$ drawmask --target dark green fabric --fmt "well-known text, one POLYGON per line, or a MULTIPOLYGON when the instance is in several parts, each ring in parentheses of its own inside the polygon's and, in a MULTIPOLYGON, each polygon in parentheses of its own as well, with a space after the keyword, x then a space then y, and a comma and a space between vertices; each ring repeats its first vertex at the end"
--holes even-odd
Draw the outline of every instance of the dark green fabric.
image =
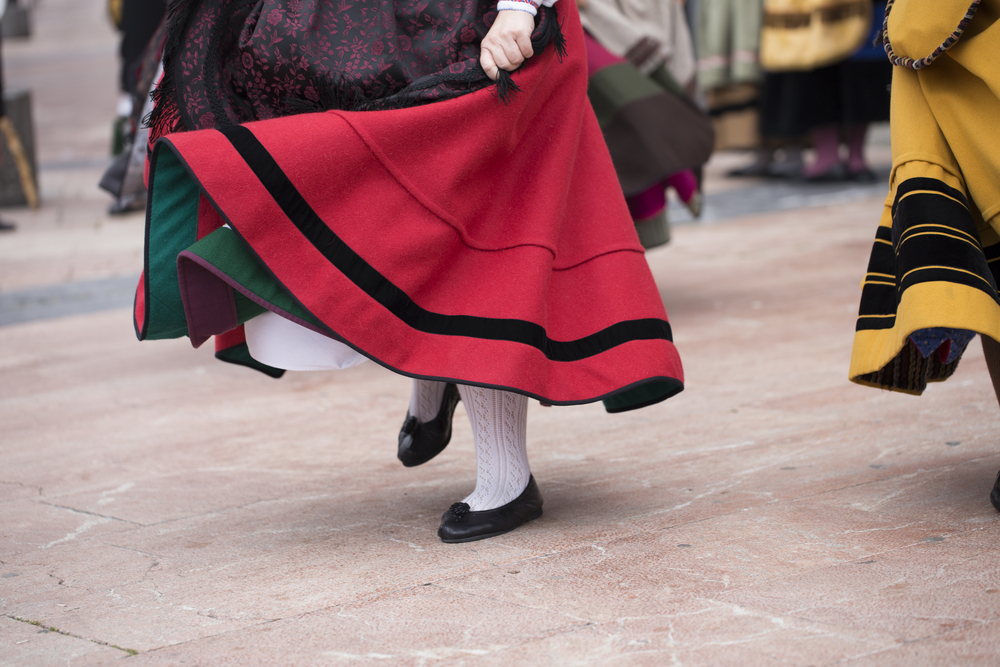
MULTIPOLYGON (((264 301, 311 322, 316 322, 315 318, 299 306, 259 264, 246 245, 233 230, 223 227, 208 235, 186 249, 205 260, 217 269, 264 301)), ((250 355, 247 345, 245 343, 217 351, 215 357, 222 361, 251 368, 274 378, 280 378, 286 371, 259 362, 250 355)), ((268 311, 265 306, 233 289, 239 324, 268 311)))
MULTIPOLYGON (((187 250, 203 259, 263 301, 281 310, 318 326, 322 324, 296 301, 291 296, 260 264, 256 257, 233 230, 226 228, 221 228, 190 246, 187 250)), ((253 300, 234 290, 239 324, 265 312, 266 308, 253 300)))
POLYGON ((233 290, 235 304, 237 309, 238 321, 241 324, 268 311, 265 307, 256 302, 237 291, 233 290))
POLYGON ((662 95, 665 91, 649 78, 641 74, 635 67, 628 63, 621 63, 601 69, 589 78, 588 96, 602 128, 610 124, 621 109, 638 100, 657 95, 662 95))
POLYGON ((646 383, 622 392, 603 400, 605 408, 609 413, 619 413, 646 407, 665 400, 683 391, 683 384, 675 380, 669 381, 665 380, 646 383))
POLYGON ((145 276, 148 314, 145 324, 145 339, 177 338, 187 335, 188 329, 178 284, 176 259, 178 254, 197 240, 197 226, 200 191, 176 155, 167 145, 160 143, 155 149, 153 177, 155 184, 147 220, 156 219, 157 225, 148 225, 146 244, 147 260, 145 276))
POLYGON ((665 66, 661 65, 648 76, 666 90, 675 96, 682 99, 689 99, 688 95, 681 85, 677 81, 665 66))

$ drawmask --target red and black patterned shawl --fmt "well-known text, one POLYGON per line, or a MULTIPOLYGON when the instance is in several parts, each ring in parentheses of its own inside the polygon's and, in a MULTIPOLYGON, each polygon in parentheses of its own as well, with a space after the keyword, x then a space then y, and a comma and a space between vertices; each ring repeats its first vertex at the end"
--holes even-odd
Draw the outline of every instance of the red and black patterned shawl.
MULTIPOLYGON (((176 131, 226 127, 255 120, 264 120, 304 112, 330 110, 379 110, 408 107, 454 98, 492 85, 478 62, 480 44, 496 16, 495 1, 461 0, 430 2, 419 0, 173 0, 168 12, 169 32, 164 56, 165 76, 155 95, 157 104, 150 121, 154 138, 176 131)), ((563 40, 554 9, 542 7, 532 39, 536 54, 552 43, 561 51, 563 40)), ((504 71, 497 90, 503 100, 518 88, 504 71)))

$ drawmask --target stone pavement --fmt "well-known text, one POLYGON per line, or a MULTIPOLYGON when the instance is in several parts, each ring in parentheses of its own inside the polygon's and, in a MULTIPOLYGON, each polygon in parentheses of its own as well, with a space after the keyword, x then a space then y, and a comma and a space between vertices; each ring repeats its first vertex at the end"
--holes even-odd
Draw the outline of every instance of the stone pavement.
MULTIPOLYGON (((918 399, 852 386, 845 378, 860 285, 882 200, 875 189, 784 208, 675 228, 673 243, 649 253, 688 373, 686 392, 635 414, 607 415, 599 405, 529 410, 529 451, 546 503, 543 518, 505 536, 464 545, 444 545, 434 536, 441 512, 469 491, 475 475, 471 433, 460 406, 452 446, 428 465, 406 470, 394 459, 396 433, 406 408, 409 382, 370 363, 341 373, 292 373, 278 382, 213 360, 210 349, 192 350, 186 340, 136 343, 127 307, 93 306, 51 317, 31 316, 0 328, 0 665, 367 665, 975 665, 1000 664, 1000 574, 995 566, 1000 518, 986 498, 999 465, 997 405, 978 344, 973 344, 955 377, 918 399)), ((33 87, 40 147, 42 210, 3 210, 20 228, 0 237, 0 295, 28 300, 79 294, 85 285, 126 283, 140 268, 143 216, 107 217, 107 198, 95 188, 107 152, 115 95, 115 41, 99 0, 39 0, 33 39, 3 44, 8 83, 33 87)), ((760 201, 761 184, 726 181, 718 175, 741 157, 721 155, 712 162, 710 188, 760 201)))

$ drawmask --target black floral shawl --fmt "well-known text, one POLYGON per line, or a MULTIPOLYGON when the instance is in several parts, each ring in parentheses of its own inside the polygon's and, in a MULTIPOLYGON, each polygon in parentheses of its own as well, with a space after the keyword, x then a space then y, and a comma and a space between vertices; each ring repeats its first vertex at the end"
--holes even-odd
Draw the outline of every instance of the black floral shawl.
MULTIPOLYGON (((497 14, 493 0, 172 0, 168 12, 168 34, 164 55, 165 75, 153 96, 157 105, 149 119, 154 138, 174 131, 217 128, 304 112, 330 109, 372 110, 408 107, 455 97, 493 85, 479 64, 480 43, 497 14)), ((553 8, 541 8, 532 40, 537 54, 551 41, 562 52, 563 40, 553 8)), ((504 100, 517 89, 506 72, 496 89, 504 100)))

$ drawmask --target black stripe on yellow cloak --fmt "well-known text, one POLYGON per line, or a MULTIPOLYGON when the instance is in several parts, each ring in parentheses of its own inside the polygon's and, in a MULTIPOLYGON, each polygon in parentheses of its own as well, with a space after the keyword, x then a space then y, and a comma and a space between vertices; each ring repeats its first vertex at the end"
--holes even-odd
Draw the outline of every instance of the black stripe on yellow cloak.
POLYGON ((996 272, 1000 267, 1000 243, 983 248, 969 202, 964 193, 934 178, 910 178, 899 185, 892 208, 892 227, 879 227, 864 283, 857 327, 858 337, 866 336, 872 339, 867 344, 896 350, 895 355, 873 372, 852 374, 851 379, 860 384, 920 395, 929 382, 944 380, 954 372, 961 358, 945 363, 937 353, 924 358, 908 338, 914 331, 931 327, 960 327, 983 333, 986 328, 985 318, 1000 311, 996 272), (960 307, 965 321, 958 322, 945 313, 954 302, 992 306, 989 314, 981 308, 960 307))

